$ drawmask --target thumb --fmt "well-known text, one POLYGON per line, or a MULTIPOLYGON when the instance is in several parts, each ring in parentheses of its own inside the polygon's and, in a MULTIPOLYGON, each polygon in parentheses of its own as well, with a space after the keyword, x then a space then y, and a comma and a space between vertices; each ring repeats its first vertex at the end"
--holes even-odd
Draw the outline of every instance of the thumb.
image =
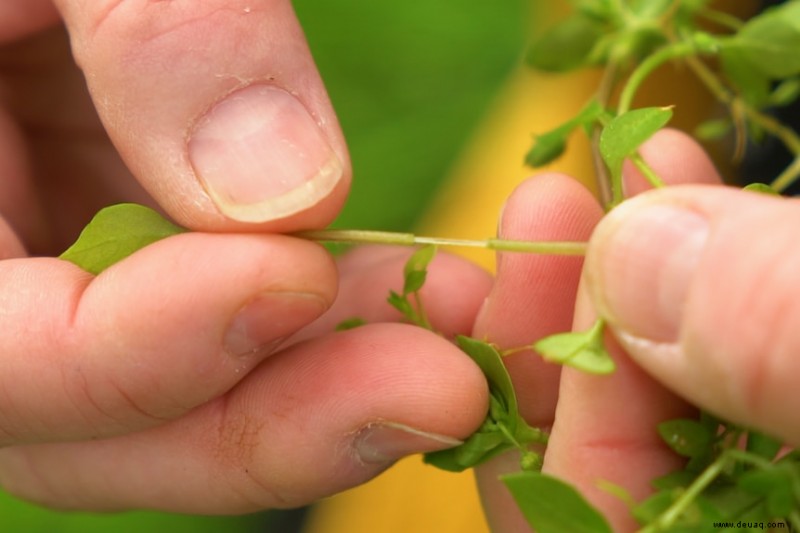
POLYGON ((626 202, 606 217, 592 237, 586 261, 585 277, 595 305, 635 360, 660 381, 699 406, 738 423, 757 428, 796 444, 800 443, 800 424, 795 423, 800 401, 796 380, 800 374, 800 295, 797 266, 800 262, 800 249, 794 229, 800 226, 800 204, 793 200, 720 187, 680 186, 645 194, 626 202))
POLYGON ((255 229, 280 232, 325 225, 335 217, 345 198, 349 182, 349 165, 342 135, 289 0, 258 2, 239 0, 208 0, 200 2, 101 1, 55 0, 69 30, 75 57, 82 69, 104 125, 125 162, 154 198, 181 224, 199 230, 255 229))

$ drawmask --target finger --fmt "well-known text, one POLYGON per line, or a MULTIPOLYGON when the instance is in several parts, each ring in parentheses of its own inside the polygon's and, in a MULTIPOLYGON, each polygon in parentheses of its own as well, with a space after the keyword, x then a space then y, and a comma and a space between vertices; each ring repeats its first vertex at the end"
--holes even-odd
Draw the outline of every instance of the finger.
MULTIPOLYGON (((340 273, 338 297, 329 311, 322 317, 293 337, 292 341, 306 339, 331 332, 339 323, 352 318, 361 318, 367 323, 403 321, 402 315, 386 301, 390 290, 401 291, 403 286, 403 268, 413 250, 394 247, 366 246, 355 249, 338 259, 337 264, 340 273)), ((420 293, 424 309, 434 329, 450 339, 459 334, 470 334, 476 315, 492 285, 492 278, 488 273, 476 265, 443 251, 439 251, 429 265, 425 283, 420 293)))
MULTIPOLYGON (((505 349, 524 346, 550 334, 569 330, 572 324, 573 308, 582 262, 581 258, 507 253, 498 258, 497 280, 475 325, 475 337, 487 339, 505 349)), ((499 235, 508 239, 586 241, 602 213, 597 203, 587 190, 575 181, 560 175, 542 175, 526 182, 515 191, 504 206, 499 235)), ((522 413, 533 426, 548 428, 552 424, 556 401, 560 367, 544 362, 537 354, 528 351, 504 357, 514 383, 522 413)), ((519 469, 518 453, 512 458, 501 458, 479 468, 477 474, 489 522, 496 531, 513 531, 520 527, 521 517, 505 488, 498 485, 498 475, 519 469)))
MULTIPOLYGON (((652 492, 650 481, 680 466, 681 460, 664 445, 656 430, 657 424, 665 420, 694 415, 694 409, 645 374, 624 352, 611 336, 607 335, 606 345, 617 364, 617 370, 610 376, 595 376, 567 368, 563 370, 556 420, 545 457, 544 470, 573 484, 610 520, 615 531, 635 530, 635 523, 624 502, 600 488, 603 481, 619 485, 640 502, 652 492)), ((641 153, 650 166, 671 186, 692 182, 719 183, 720 179, 711 162, 699 146, 686 135, 674 130, 666 130, 659 133, 641 148, 641 153)), ((576 330, 586 330, 596 318, 584 290, 582 292, 574 326, 576 330)), ((632 195, 648 189, 644 179, 632 164, 625 168, 626 187, 632 195)), ((627 283, 626 273, 616 272, 623 283, 627 283)))
POLYGON ((481 424, 487 401, 485 381, 476 366, 447 340, 419 328, 394 323, 361 327, 299 344, 268 359, 229 394, 198 409, 180 420, 137 434, 96 442, 10 448, 0 451, 0 485, 19 496, 52 506, 96 509, 153 508, 195 513, 242 513, 272 507, 297 506, 366 481, 406 454, 451 447, 481 424))
POLYGON ((280 236, 183 234, 158 242, 125 259, 94 278, 70 264, 56 259, 14 259, 0 262, 0 307, 3 311, 0 351, 3 356, 3 371, 0 375, 0 440, 3 444, 102 437, 147 427, 178 416, 229 389, 272 350, 278 342, 320 315, 335 297, 335 270, 326 253, 315 244, 280 236))
POLYGON ((18 39, 54 24, 58 21, 58 14, 51 0, 4 0, 0 5, 0 44, 18 39))
POLYGON ((282 232, 326 225, 338 213, 349 186, 349 164, 346 149, 333 111, 289 1, 253 2, 242 0, 214 0, 190 5, 172 2, 56 0, 70 33, 76 59, 84 72, 100 116, 123 159, 153 197, 183 226, 204 230, 256 229, 282 232))
MULTIPOLYGON (((563 369, 555 422, 548 444, 543 471, 572 484, 610 521, 613 531, 632 531, 638 528, 625 501, 603 489, 602 483, 607 482, 623 488, 637 501, 643 501, 652 491, 651 481, 679 467, 684 461, 668 449, 656 431, 656 426, 665 420, 693 416, 694 410, 650 377, 628 358, 611 336, 607 334, 605 344, 616 363, 616 370, 610 376, 595 376, 570 368, 563 369)), ((584 295, 575 324, 575 330, 587 330, 596 319, 584 295)))
POLYGON ((620 207, 600 225, 590 247, 586 271, 593 300, 637 362, 660 381, 683 396, 719 416, 772 433, 794 444, 800 443, 800 427, 795 422, 800 396, 791 394, 800 366, 798 358, 800 306, 793 289, 796 285, 795 265, 800 255, 793 229, 800 220, 800 206, 796 201, 722 188, 685 187, 651 193, 620 207))

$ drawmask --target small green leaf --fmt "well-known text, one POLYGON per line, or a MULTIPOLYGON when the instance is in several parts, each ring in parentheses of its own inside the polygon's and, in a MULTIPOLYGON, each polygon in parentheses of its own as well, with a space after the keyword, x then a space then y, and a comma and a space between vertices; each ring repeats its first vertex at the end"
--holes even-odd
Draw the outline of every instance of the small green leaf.
POLYGON ((611 173, 613 179, 619 183, 622 178, 622 169, 624 160, 634 154, 644 142, 669 122, 673 113, 670 107, 650 107, 632 110, 616 117, 603 129, 600 139, 599 147, 602 156, 611 173))
POLYGON ((756 431, 749 431, 747 437, 746 450, 768 460, 772 460, 777 456, 783 445, 782 441, 772 437, 756 431))
POLYGON ((526 155, 525 159, 525 163, 532 168, 539 168, 548 164, 559 158, 565 151, 568 137, 573 130, 566 131, 558 129, 535 137, 533 145, 526 155))
POLYGON ((432 245, 426 245, 414 252, 409 258, 405 264, 404 269, 404 286, 403 293, 407 295, 417 291, 421 289, 425 282, 427 274, 427 267, 434 257, 436 252, 436 247, 432 245))
POLYGON ((596 509, 573 487, 555 477, 535 472, 523 472, 501 476, 501 480, 505 483, 530 526, 539 533, 612 533, 611 527, 600 512, 596 509))
MULTIPOLYGON (((535 442, 544 443, 547 437, 545 433, 529 426, 519 414, 517 401, 513 386, 500 354, 494 346, 488 343, 464 336, 458 336, 457 341, 460 348, 475 361, 485 376, 489 385, 490 401, 487 417, 479 430, 468 438, 462 445, 449 449, 425 454, 424 459, 426 463, 448 471, 462 471, 481 463, 505 451, 535 442)), ((524 453, 522 459, 530 464, 531 456, 524 453)))
POLYGON ((725 46, 739 50, 743 58, 755 69, 772 79, 782 79, 800 74, 800 25, 800 2, 787 2, 780 6, 766 10, 761 14, 750 19, 735 35, 725 42, 725 46))
POLYGON ((720 55, 722 71, 745 102, 756 108, 761 108, 769 102, 770 96, 770 79, 760 71, 743 55, 738 48, 722 48, 720 55))
POLYGON ((787 516, 794 510, 797 504, 793 491, 793 477, 789 469, 779 466, 773 468, 754 470, 742 474, 738 481, 738 486, 747 491, 765 497, 768 511, 772 516, 780 517, 787 516))
POLYGON ((525 163, 533 168, 538 168, 546 165, 560 157, 566 149, 568 138, 576 128, 581 127, 588 128, 607 112, 598 102, 593 100, 582 109, 576 116, 548 132, 535 136, 534 142, 525 159, 525 163))
POLYGON ((404 284, 402 293, 390 291, 387 301, 390 305, 402 313, 405 318, 411 323, 429 330, 433 329, 424 311, 418 292, 423 286, 427 277, 427 267, 435 255, 436 247, 432 245, 428 245, 417 250, 409 257, 404 266, 404 284), (414 303, 408 298, 413 294, 414 303))
POLYGON ((571 2, 578 11, 583 15, 599 22, 608 22, 615 18, 618 13, 616 3, 611 0, 571 0, 571 2))
POLYGON ((696 473, 684 470, 678 470, 657 478, 651 481, 651 485, 656 489, 661 490, 668 490, 688 487, 696 477, 696 473))
POLYGON ((513 416, 519 413, 513 384, 499 352, 495 346, 489 343, 465 336, 459 335, 456 339, 458 345, 479 367, 487 379, 491 393, 497 394, 506 412, 513 416))
POLYGON ((77 241, 61 254, 60 258, 66 260, 95 275, 148 245, 186 230, 167 220, 154 210, 138 204, 125 203, 107 207, 98 212, 81 233, 77 241))
POLYGON ((744 187, 743 190, 764 194, 771 195, 775 195, 780 196, 780 194, 768 184, 760 183, 753 183, 744 187))
POLYGON ((799 98, 800 98, 800 78, 792 78, 779 83, 769 96, 769 103, 771 106, 780 107, 789 105, 799 98))
POLYGON ((413 322, 416 315, 415 311, 405 295, 401 295, 391 290, 387 300, 390 305, 402 313, 407 318, 413 322))
POLYGON ((668 9, 674 6, 674 0, 631 0, 630 5, 631 11, 642 18, 657 18, 664 14, 668 9))
POLYGON ((557 334, 546 337, 534 343, 533 347, 545 360, 566 365, 593 374, 611 374, 615 369, 615 363, 605 348, 603 337, 604 324, 602 320, 598 320, 591 329, 583 332, 574 332, 557 334))
POLYGON ((335 331, 344 331, 356 328, 367 324, 366 320, 362 318, 358 317, 353 317, 342 321, 335 327, 335 331))
POLYGON ((675 498, 673 490, 662 490, 652 495, 639 504, 632 512, 633 516, 640 524, 644 525, 653 522, 671 506, 675 498))
POLYGON ((578 13, 557 24, 550 29, 529 48, 526 59, 528 65, 536 69, 548 72, 566 72, 585 65, 590 53, 603 32, 602 26, 590 18, 578 13))
POLYGON ((693 134, 699 139, 705 141, 717 140, 727 135, 732 130, 733 125, 730 119, 714 119, 703 122, 696 127, 693 134))
POLYGON ((706 454, 713 443, 714 435, 710 432, 706 426, 695 420, 685 419, 677 419, 663 422, 658 425, 658 432, 667 445, 680 455, 688 458, 700 457, 706 454))

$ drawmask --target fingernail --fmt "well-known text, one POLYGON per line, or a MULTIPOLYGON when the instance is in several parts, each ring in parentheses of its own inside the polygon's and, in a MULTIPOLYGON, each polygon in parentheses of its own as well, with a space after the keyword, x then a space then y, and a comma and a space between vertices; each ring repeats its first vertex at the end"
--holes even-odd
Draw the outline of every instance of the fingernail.
POLYGON ((314 294, 286 292, 272 292, 260 295, 243 306, 237 313, 229 325, 224 338, 224 345, 227 352, 234 356, 245 356, 253 354, 266 354, 288 336, 317 318, 324 313, 328 306, 322 298, 314 294))
POLYGON ((409 455, 439 450, 459 446, 463 442, 450 437, 426 432, 402 424, 387 422, 380 422, 368 425, 357 433, 354 443, 355 450, 361 461, 368 464, 383 464, 393 462, 409 455))
POLYGON ((329 195, 342 175, 342 165, 317 123, 302 103, 287 91, 268 85, 255 85, 234 92, 218 103, 197 123, 188 143, 189 159, 196 175, 220 211, 231 219, 247 222, 262 222, 282 218, 306 209, 329 195))
POLYGON ((680 323, 689 289, 708 237, 709 230, 708 223, 702 215, 682 206, 657 204, 633 200, 613 210, 598 227, 590 242, 585 265, 587 286, 597 311, 618 331, 651 341, 671 343, 678 340, 680 323))

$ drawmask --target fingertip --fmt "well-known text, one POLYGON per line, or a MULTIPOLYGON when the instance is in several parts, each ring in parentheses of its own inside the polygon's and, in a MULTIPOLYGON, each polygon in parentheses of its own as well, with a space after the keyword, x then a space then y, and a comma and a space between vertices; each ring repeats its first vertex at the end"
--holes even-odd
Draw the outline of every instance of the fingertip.
POLYGON ((795 201, 720 187, 685 187, 654 191, 620 206, 599 226, 587 255, 585 279, 594 303, 634 359, 654 377, 688 400, 722 417, 752 427, 756 427, 796 443, 800 439, 789 413, 800 407, 800 399, 783 391, 792 389, 791 378, 800 371, 795 354, 800 344, 800 336, 791 324, 800 319, 800 307, 791 288, 796 284, 794 266, 800 254, 792 228, 800 223, 800 212, 795 201))
POLYGON ((212 0, 189 9, 173 2, 105 2, 87 3, 59 0, 59 6, 67 23, 76 59, 84 72, 103 123, 128 167, 160 205, 181 225, 200 231, 278 232, 282 233, 322 227, 335 218, 347 195, 350 179, 350 162, 341 130, 289 0, 253 4, 244 0, 212 0))

